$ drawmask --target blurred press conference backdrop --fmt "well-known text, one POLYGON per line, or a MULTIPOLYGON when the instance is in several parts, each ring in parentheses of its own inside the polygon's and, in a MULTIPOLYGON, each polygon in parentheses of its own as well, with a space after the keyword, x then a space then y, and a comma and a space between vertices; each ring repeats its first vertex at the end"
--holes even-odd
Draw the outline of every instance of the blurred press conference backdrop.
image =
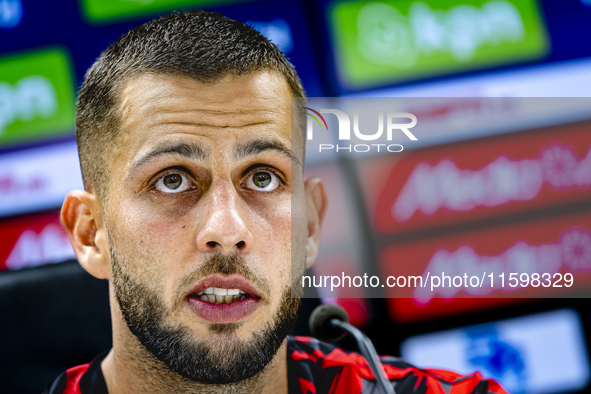
MULTIPOLYGON (((75 256, 59 221, 59 208, 67 191, 82 187, 74 136, 75 96, 85 72, 100 52, 127 30, 169 10, 207 8, 254 25, 284 52, 295 66, 310 97, 403 97, 448 98, 421 101, 418 118, 448 124, 437 139, 402 154, 373 154, 359 160, 336 155, 309 155, 305 174, 323 178, 331 195, 319 260, 315 269, 318 274, 393 274, 393 258, 421 272, 435 262, 451 269, 508 254, 519 262, 541 264, 553 256, 584 281, 591 269, 591 106, 573 116, 558 116, 543 124, 533 122, 513 128, 464 128, 461 133, 451 134, 453 120, 467 113, 494 127, 495 121, 486 110, 491 97, 589 97, 591 92, 591 0, 450 0, 316 1, 66 0, 60 1, 0 0, 0 270, 12 270, 64 261, 75 256), (532 173, 541 174, 537 184, 527 176, 532 173)), ((591 305, 587 299, 463 298, 452 295, 419 302, 413 296, 393 298, 365 298, 362 287, 336 294, 320 294, 326 301, 344 305, 355 324, 365 329, 375 342, 379 352, 399 355, 420 366, 443 367, 465 373, 477 370, 502 382, 513 393, 548 393, 587 392, 590 388, 591 305)))

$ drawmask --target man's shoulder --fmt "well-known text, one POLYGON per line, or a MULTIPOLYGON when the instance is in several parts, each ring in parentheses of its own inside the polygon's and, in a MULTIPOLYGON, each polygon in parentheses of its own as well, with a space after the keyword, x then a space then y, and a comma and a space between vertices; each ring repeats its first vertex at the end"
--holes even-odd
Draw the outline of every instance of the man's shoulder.
POLYGON ((60 375, 52 382, 47 391, 46 394, 66 393, 69 394, 81 394, 79 387, 80 381, 92 363, 89 363, 81 365, 68 369, 60 375))
MULTIPOLYGON (((376 387, 376 382, 367 361, 362 355, 352 352, 347 352, 335 346, 322 342, 310 337, 288 337, 288 368, 290 392, 313 393, 338 393, 342 392, 363 394, 373 392, 376 387)), ((499 384, 492 380, 484 379, 480 373, 476 372, 470 375, 461 375, 450 371, 435 369, 421 369, 392 356, 381 356, 381 360, 385 371, 397 394, 436 392, 472 393, 477 394, 506 394, 499 384)))
MULTIPOLYGON (((321 342, 314 338, 298 336, 289 336, 287 353, 289 393, 352 393, 361 394, 376 392, 376 382, 366 359, 358 353, 345 351, 328 343, 321 342)), ((444 370, 418 368, 395 357, 383 356, 381 360, 385 371, 397 394, 421 394, 431 392, 467 394, 507 394, 496 381, 485 379, 477 372, 470 375, 462 375, 444 370)), ((106 357, 106 352, 95 358, 92 362, 71 368, 64 372, 50 385, 46 394, 108 394, 99 363, 106 357)))
POLYGON ((91 362, 73 367, 67 370, 57 377, 49 386, 45 394, 107 394, 106 384, 100 366, 102 361, 108 352, 104 352, 93 358, 95 359, 91 362))

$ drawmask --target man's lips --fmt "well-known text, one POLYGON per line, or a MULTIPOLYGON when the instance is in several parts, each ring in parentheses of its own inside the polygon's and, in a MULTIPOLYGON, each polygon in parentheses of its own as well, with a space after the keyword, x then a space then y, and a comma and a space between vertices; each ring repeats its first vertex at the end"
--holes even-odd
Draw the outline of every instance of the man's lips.
POLYGON ((238 289, 254 298, 261 298, 260 292, 247 280, 243 277, 235 275, 229 276, 212 275, 205 278, 198 282, 194 288, 190 292, 189 296, 198 294, 209 288, 238 289))
POLYGON ((244 278, 239 276, 224 276, 214 275, 201 280, 191 291, 187 297, 188 305, 193 312, 203 319, 215 323, 223 323, 236 322, 248 316, 257 309, 261 301, 260 292, 248 281, 244 278), (241 291, 240 296, 235 297, 233 302, 227 303, 207 300, 203 293, 211 288, 215 289, 237 289, 241 291))

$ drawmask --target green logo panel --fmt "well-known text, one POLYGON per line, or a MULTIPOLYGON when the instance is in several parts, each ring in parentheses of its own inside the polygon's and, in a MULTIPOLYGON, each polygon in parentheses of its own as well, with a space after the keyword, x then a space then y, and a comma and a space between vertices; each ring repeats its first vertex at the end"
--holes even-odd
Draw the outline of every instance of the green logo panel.
POLYGON ((329 16, 339 77, 345 85, 355 88, 361 88, 466 70, 541 58, 549 52, 549 43, 543 22, 535 0, 465 0, 461 2, 446 0, 412 1, 361 1, 334 3, 330 9, 329 16))
POLYGON ((228 3, 235 3, 241 0, 80 0, 83 13, 88 21, 98 23, 114 19, 121 19, 133 17, 139 17, 176 8, 190 6, 215 6, 228 3))
POLYGON ((55 48, 0 58, 0 146, 13 145, 28 141, 48 139, 54 136, 72 133, 75 127, 75 95, 68 57, 64 51, 55 48))

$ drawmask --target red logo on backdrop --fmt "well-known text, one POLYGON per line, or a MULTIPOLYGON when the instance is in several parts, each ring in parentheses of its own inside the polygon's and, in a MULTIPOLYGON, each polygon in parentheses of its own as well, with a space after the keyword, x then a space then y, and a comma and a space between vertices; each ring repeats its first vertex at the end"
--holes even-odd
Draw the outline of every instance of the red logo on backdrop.
POLYGON ((50 263, 65 261, 75 257, 68 237, 60 223, 58 211, 39 214, 29 215, 13 219, 9 219, 0 223, 0 238, 2 242, 0 246, 0 270, 9 269, 16 269, 50 263))
POLYGON ((566 291, 587 290, 591 285, 591 212, 494 227, 426 240, 420 240, 387 246, 380 255, 381 273, 386 276, 414 276, 455 275, 480 275, 494 273, 494 288, 488 280, 481 288, 470 289, 470 293, 458 288, 437 288, 434 293, 427 293, 428 288, 387 288, 387 294, 391 297, 407 297, 388 300, 391 314, 394 319, 401 321, 420 319, 479 308, 482 302, 491 305, 508 303, 507 299, 490 297, 550 297, 562 295, 566 291), (572 287, 567 288, 564 281, 555 282, 562 287, 511 287, 508 282, 509 274, 514 272, 520 274, 549 273, 553 278, 556 273, 573 275, 572 287), (505 273, 505 282, 503 287, 498 274, 505 273), (486 297, 475 300, 453 297, 486 297))
POLYGON ((440 147, 409 154, 393 167, 388 181, 378 197, 374 218, 374 226, 379 233, 387 235, 464 222, 585 200, 591 197, 591 126, 587 125, 561 130, 519 133, 491 139, 463 143, 452 146, 440 147))

